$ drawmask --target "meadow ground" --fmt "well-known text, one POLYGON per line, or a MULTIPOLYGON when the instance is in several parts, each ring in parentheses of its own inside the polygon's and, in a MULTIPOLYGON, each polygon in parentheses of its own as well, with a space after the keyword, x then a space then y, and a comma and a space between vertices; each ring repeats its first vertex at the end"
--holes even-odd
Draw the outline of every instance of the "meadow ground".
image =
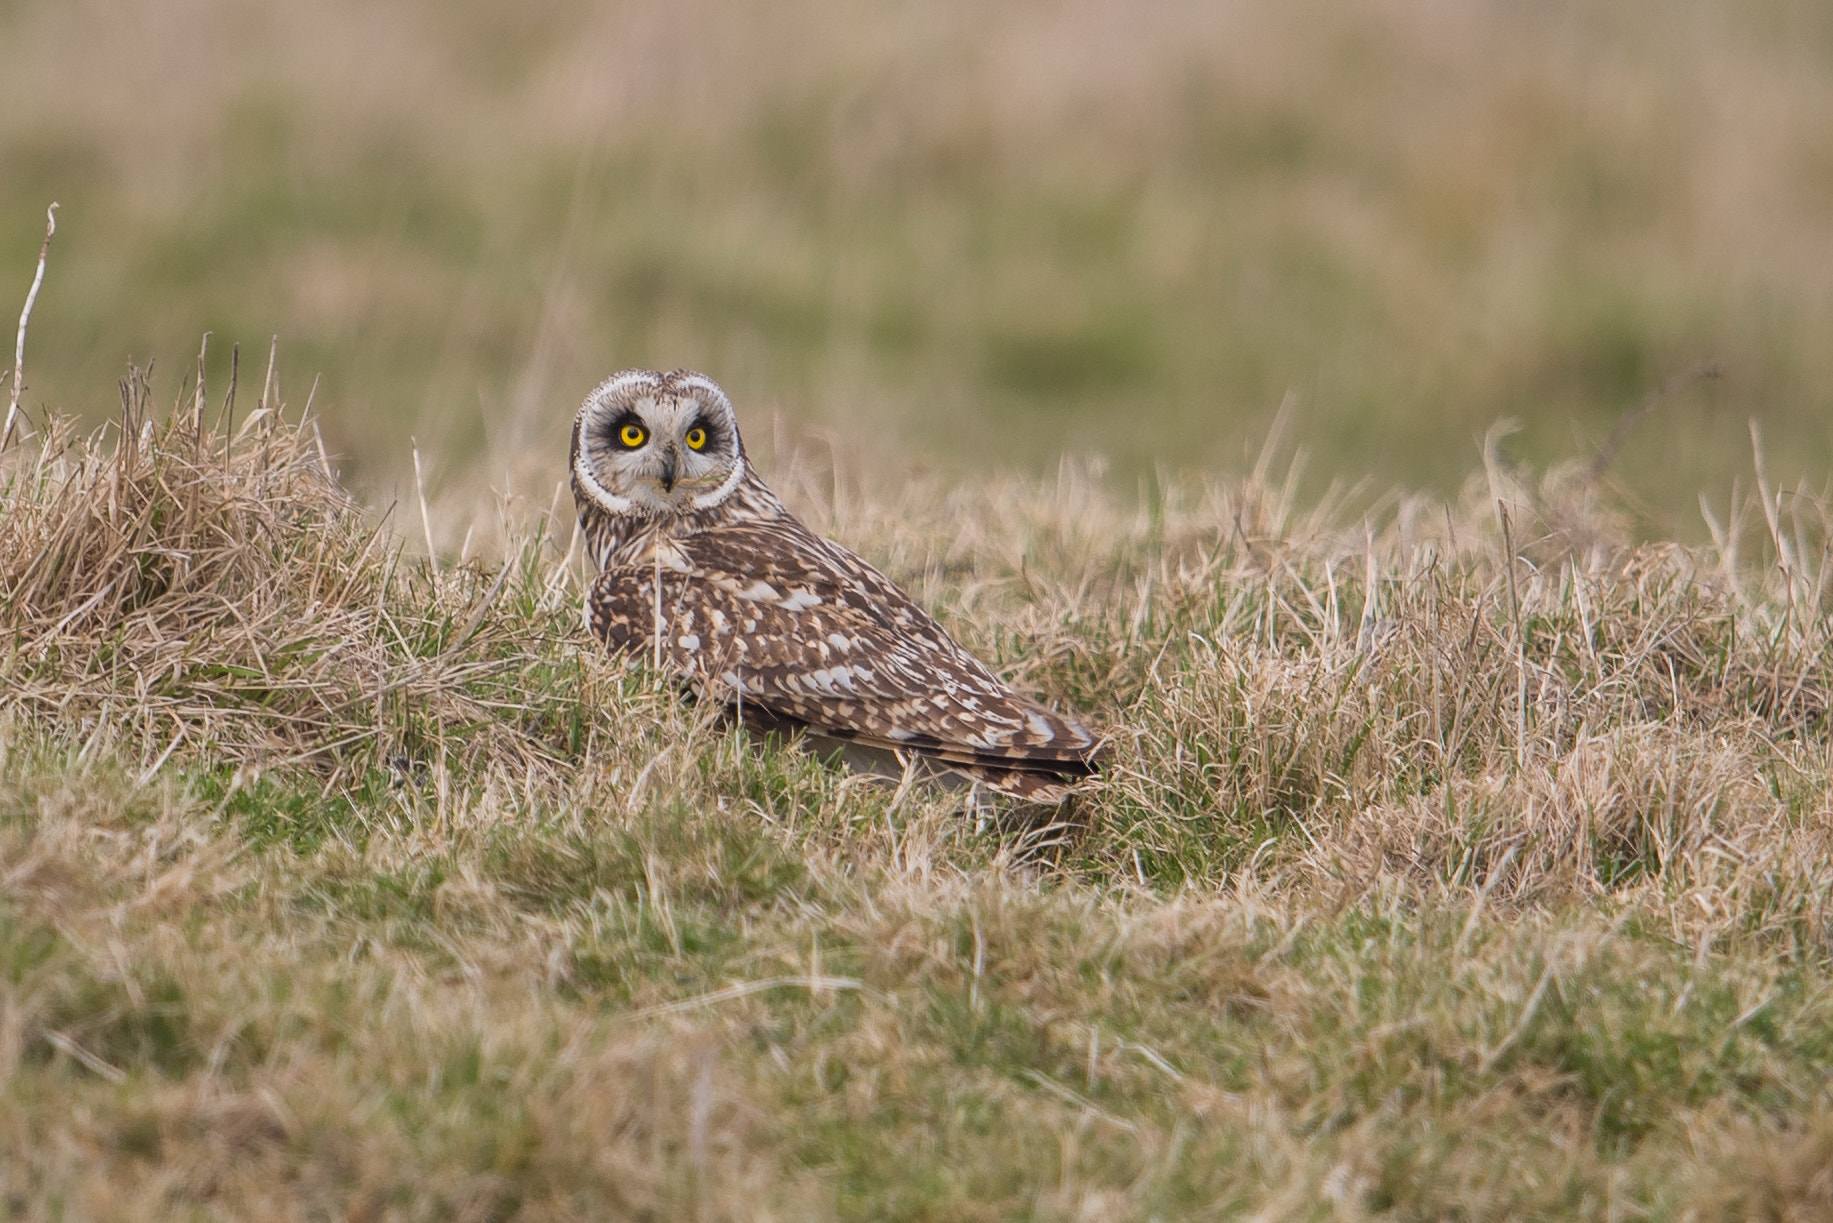
POLYGON ((1294 0, 874 4, 433 0, 279 6, 256 0, 18 0, 1 7, 0 301, 23 295, 51 199, 62 223, 30 338, 27 433, 0 457, 0 1208, 14 1218, 672 1219, 1833 1218, 1829 500, 1817 487, 1833 461, 1833 11, 1820 0, 1619 0, 1611 5, 1294 0), (729 386, 771 481, 811 523, 874 560, 1023 689, 1083 711, 1114 735, 1107 779, 1054 815, 875 783, 729 731, 593 649, 577 628, 581 568, 558 475, 571 403, 613 367, 699 365, 729 386), (188 370, 207 330, 208 405, 153 412, 143 377, 99 395, 124 355, 188 370), (1643 394, 1714 362, 1723 375, 1667 394, 1600 473, 1582 465, 1643 394), (256 370, 279 333, 291 416, 256 370), (221 398, 240 343, 241 408, 221 398))
POLYGON ((1833 1218, 1833 1009, 1828 502, 1776 491, 1754 466, 1743 500, 1718 504, 1710 547, 1636 541, 1588 469, 1528 473, 1493 457, 1458 499, 1298 500, 1274 456, 1240 479, 1158 483, 1134 502, 1077 469, 871 499, 819 464, 779 462, 769 475, 811 523, 862 550, 1022 688, 1086 712, 1113 735, 1106 780, 1055 816, 848 776, 780 745, 752 743, 594 650, 577 627, 580 571, 566 510, 509 499, 439 532, 469 541, 433 566, 340 490, 315 436, 270 408, 151 413, 141 379, 126 381, 119 424, 91 438, 62 428, 15 443, 0 467, 0 1190, 9 1218, 548 1219, 1833 1218))

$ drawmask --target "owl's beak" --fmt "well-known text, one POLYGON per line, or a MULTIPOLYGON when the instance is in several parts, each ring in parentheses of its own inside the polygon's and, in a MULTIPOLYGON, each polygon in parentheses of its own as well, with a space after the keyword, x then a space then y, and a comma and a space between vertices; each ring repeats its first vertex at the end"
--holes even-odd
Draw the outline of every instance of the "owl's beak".
POLYGON ((660 479, 663 494, 671 493, 676 480, 677 456, 674 450, 670 448, 664 452, 663 465, 660 479))

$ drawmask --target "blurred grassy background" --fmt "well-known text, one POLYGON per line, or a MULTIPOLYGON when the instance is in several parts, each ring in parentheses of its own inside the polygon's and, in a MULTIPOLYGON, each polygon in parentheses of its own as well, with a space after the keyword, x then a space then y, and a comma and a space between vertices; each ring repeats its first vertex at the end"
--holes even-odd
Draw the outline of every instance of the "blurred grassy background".
POLYGON ((9 321, 29 282, 48 200, 61 200, 60 229, 29 341, 27 403, 103 415, 126 359, 156 358, 169 395, 210 330, 216 388, 239 341, 250 386, 278 333, 285 395, 297 407, 315 375, 328 440, 361 482, 398 481, 414 434, 447 472, 531 450, 560 468, 570 413, 591 383, 622 365, 699 366, 728 386, 753 430, 822 428, 886 462, 1047 468, 1064 450, 1110 454, 1118 471, 1240 465, 1288 394, 1313 474, 1447 487, 1474 467, 1477 438, 1500 416, 1521 418, 1510 453, 1543 462, 1594 447, 1620 412, 1669 375, 1713 359, 1726 376, 1672 397, 1619 455, 1617 471, 1667 528, 1694 534, 1696 494, 1749 469, 1748 418, 1762 421, 1773 477, 1825 479, 1833 454, 1833 9, 1818 0, 1618 0, 1614 3, 1397 0, 1354 6, 1311 0, 899 4, 405 0, 284 6, 248 0, 12 0, 0 5, 0 311, 9 321))

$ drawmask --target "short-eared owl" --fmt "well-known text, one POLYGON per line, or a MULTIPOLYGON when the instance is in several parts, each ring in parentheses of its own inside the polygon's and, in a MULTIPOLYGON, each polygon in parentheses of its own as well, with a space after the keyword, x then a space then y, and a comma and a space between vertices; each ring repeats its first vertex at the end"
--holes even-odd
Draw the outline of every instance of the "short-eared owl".
POLYGON ((624 371, 602 382, 583 402, 572 432, 570 477, 583 534, 600 571, 587 597, 587 626, 613 650, 649 659, 702 693, 729 704, 745 725, 800 730, 947 766, 1004 792, 1035 799, 1053 799, 1095 770, 1096 737, 1080 723, 1016 694, 888 579, 847 549, 814 535, 784 507, 748 464, 730 400, 713 380, 692 372, 624 371))

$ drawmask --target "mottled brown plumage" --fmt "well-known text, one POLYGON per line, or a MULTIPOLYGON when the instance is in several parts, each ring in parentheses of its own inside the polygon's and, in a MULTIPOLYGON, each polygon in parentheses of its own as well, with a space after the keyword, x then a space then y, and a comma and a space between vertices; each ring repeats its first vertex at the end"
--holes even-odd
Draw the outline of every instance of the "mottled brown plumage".
POLYGON ((575 498, 589 550, 602 569, 588 595, 587 625, 613 651, 656 662, 703 694, 730 704, 742 722, 792 727, 945 765, 1005 792, 1037 799, 1054 799, 1094 770, 1098 741, 1084 725, 1014 693, 891 582, 853 553, 808 531, 749 468, 729 402, 715 383, 697 374, 630 371, 610 378, 587 398, 574 425, 571 471, 575 498))

